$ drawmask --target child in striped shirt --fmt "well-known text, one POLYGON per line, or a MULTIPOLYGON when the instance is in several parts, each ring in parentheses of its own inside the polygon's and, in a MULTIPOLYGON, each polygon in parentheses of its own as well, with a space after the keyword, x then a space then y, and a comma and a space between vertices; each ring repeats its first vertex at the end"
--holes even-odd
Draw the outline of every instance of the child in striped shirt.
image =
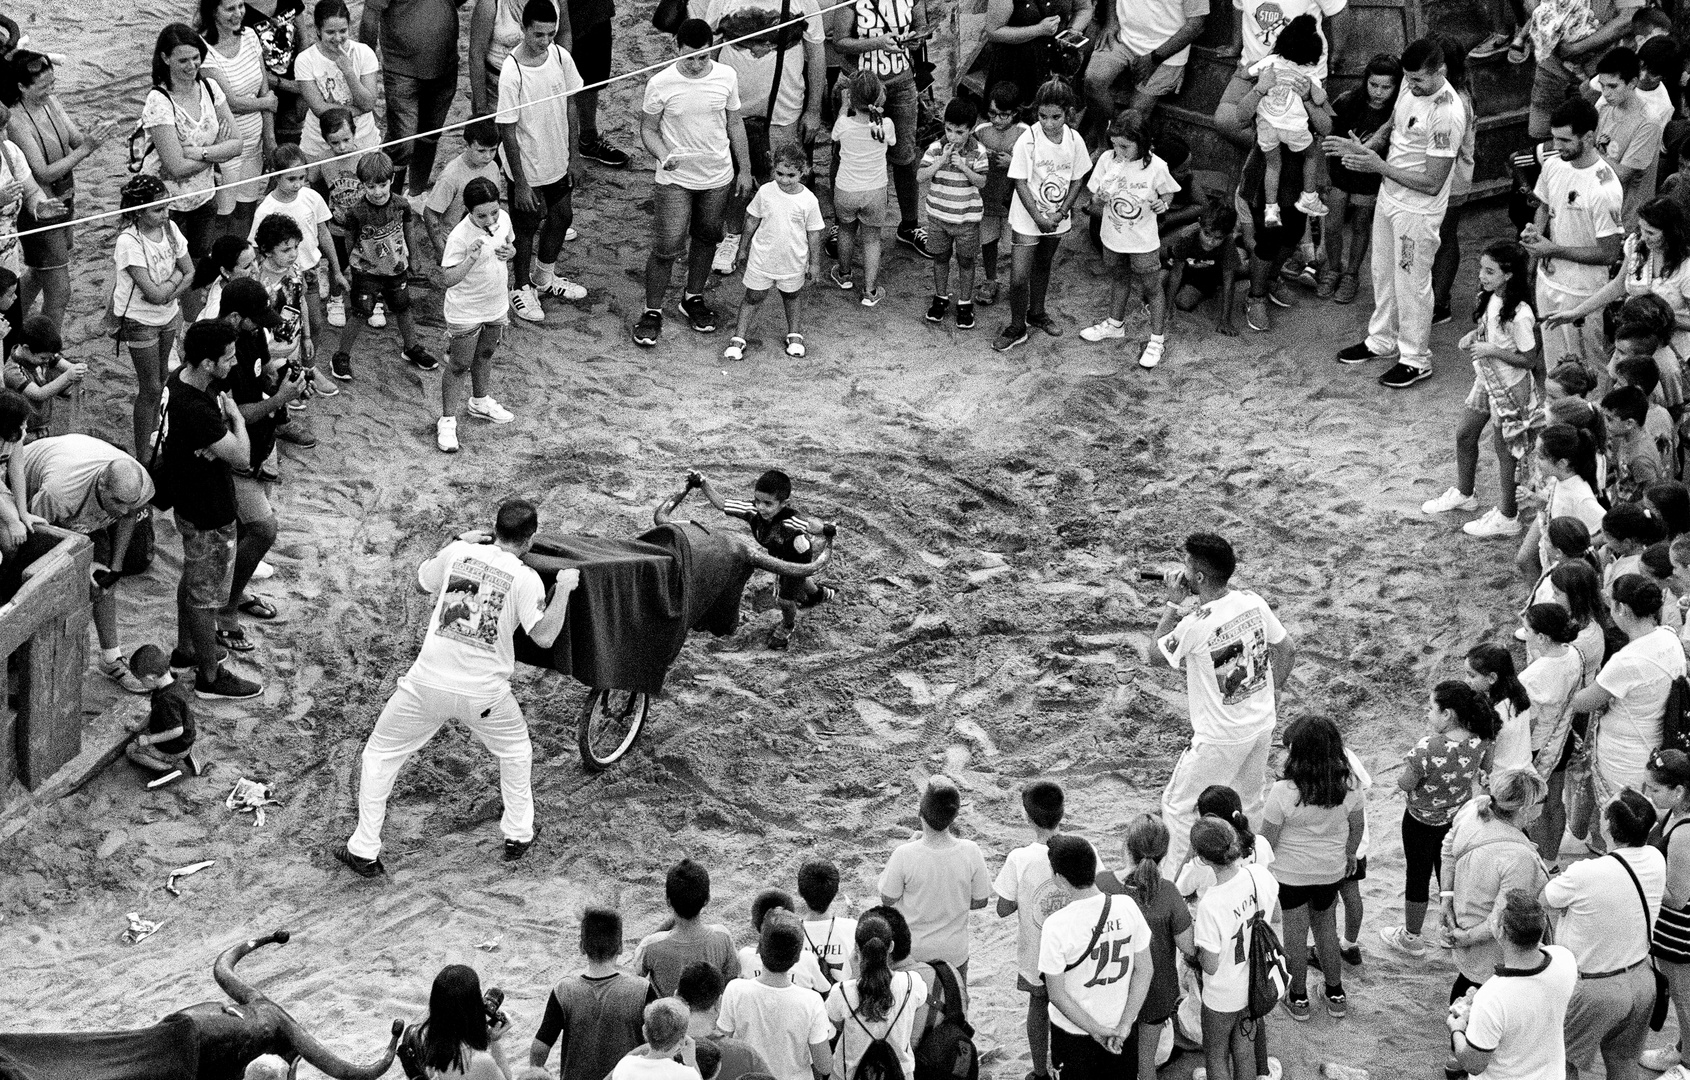
POLYGON ((927 202, 927 249, 933 259, 934 296, 925 318, 932 323, 941 323, 952 301, 949 286, 951 256, 954 252, 959 277, 955 323, 960 330, 974 328, 973 297, 975 265, 980 249, 984 205, 981 195, 990 167, 986 151, 972 133, 979 114, 974 104, 960 97, 951 99, 944 113, 945 135, 926 150, 916 177, 929 183, 927 202))

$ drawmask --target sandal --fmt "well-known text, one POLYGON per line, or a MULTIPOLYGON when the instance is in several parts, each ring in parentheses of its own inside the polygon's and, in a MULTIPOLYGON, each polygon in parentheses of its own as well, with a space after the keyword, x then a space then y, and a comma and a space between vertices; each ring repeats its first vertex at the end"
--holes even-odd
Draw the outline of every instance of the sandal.
POLYGON ((744 359, 747 342, 745 338, 735 336, 730 339, 730 343, 723 353, 723 358, 729 360, 740 361, 744 359))
POLYGON ((216 632, 216 640, 223 646, 232 652, 241 653, 253 651, 257 646, 245 634, 243 629, 239 627, 228 629, 219 628, 216 632))
POLYGON ((783 651, 789 648, 792 631, 782 625, 777 625, 771 632, 767 645, 770 650, 783 651))
POLYGON ((247 595, 237 607, 238 611, 253 618, 266 621, 275 619, 278 613, 275 606, 262 597, 255 595, 247 595))
POLYGON ((820 586, 817 591, 798 604, 800 609, 808 609, 826 603, 835 601, 838 596, 838 589, 831 586, 820 586))
POLYGON ((1532 57, 1533 47, 1530 38, 1522 33, 1516 35, 1509 45, 1506 56, 1508 63, 1515 65, 1523 65, 1532 57))
POLYGON ((786 336, 786 355, 797 358, 801 358, 807 355, 802 333, 791 333, 786 336))

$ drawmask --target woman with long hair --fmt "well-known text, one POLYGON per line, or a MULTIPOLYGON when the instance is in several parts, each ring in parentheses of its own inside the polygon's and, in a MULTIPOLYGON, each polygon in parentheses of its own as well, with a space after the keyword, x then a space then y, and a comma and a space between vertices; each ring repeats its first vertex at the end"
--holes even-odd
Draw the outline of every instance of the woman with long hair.
MULTIPOLYGON (((55 95, 56 71, 50 56, 21 49, 10 58, 8 78, 0 82, 0 101, 11 108, 11 118, 6 130, 10 141, 21 151, 37 184, 63 205, 64 213, 43 221, 27 208, 19 215, 18 226, 25 232, 74 216, 75 183, 74 170, 107 140, 116 126, 111 118, 96 119, 85 131, 71 118, 55 95)), ((71 292, 69 269, 72 232, 69 224, 22 238, 23 263, 31 272, 24 278, 20 312, 29 310, 38 294, 42 297, 41 313, 61 326, 71 292)))
MULTIPOLYGON (((1680 1032, 1690 1032, 1690 832, 1679 837, 1680 827, 1690 821, 1690 757, 1680 750, 1657 751, 1649 760, 1643 794, 1661 815, 1649 842, 1664 854, 1666 866, 1665 886, 1653 933, 1652 953, 1658 968, 1666 977, 1680 1032)), ((1681 1063, 1681 1051, 1677 1046, 1644 1051, 1638 1063, 1649 1070, 1662 1071, 1672 1070, 1681 1063)))
MULTIPOLYGON (((1197 815, 1216 817, 1231 824, 1237 834, 1241 861, 1265 867, 1274 861, 1273 848, 1264 837, 1253 831, 1243 808, 1241 798, 1235 790, 1225 785, 1211 785, 1200 793, 1195 807, 1197 815)), ((1199 900, 1214 883, 1214 876, 1203 862, 1193 855, 1179 870, 1175 883, 1180 894, 1190 900, 1199 900)))
POLYGON ((142 171, 157 174, 175 198, 170 207, 171 218, 188 242, 190 256, 197 261, 208 252, 216 206, 214 189, 218 166, 237 159, 245 149, 223 90, 215 81, 200 74, 208 49, 202 38, 189 26, 177 22, 164 27, 157 38, 152 61, 152 86, 146 97, 141 119, 151 145, 142 163, 142 171))
POLYGON ((1151 932, 1152 981, 1137 1022, 1138 1076, 1146 1078, 1155 1076, 1157 1051, 1163 1025, 1173 1017, 1180 998, 1179 959, 1194 960, 1196 956, 1190 908, 1179 891, 1164 875, 1160 862, 1168 853, 1170 836, 1160 817, 1144 814, 1129 823, 1123 846, 1127 865, 1118 871, 1099 870, 1095 884, 1104 893, 1130 896, 1139 908, 1151 932))
POLYGON ((1298 721, 1288 733, 1288 753, 1281 778, 1271 787, 1264 810, 1262 832, 1274 849, 1273 875, 1280 884, 1280 904, 1283 909, 1289 980, 1285 1003, 1294 1020, 1306 1021, 1312 1011, 1306 985, 1308 954, 1304 946, 1312 925, 1329 1014, 1340 1019, 1347 1013, 1335 908, 1340 886, 1355 871, 1356 855, 1365 827, 1363 797, 1345 756, 1342 736, 1331 721, 1320 716, 1298 721))
POLYGON ((1512 655, 1504 646, 1486 642, 1475 646, 1467 652, 1464 675, 1467 682, 1484 696, 1497 712, 1498 724, 1493 753, 1494 767, 1498 769, 1525 768, 1531 765, 1530 699, 1519 679, 1512 655))
MULTIPOLYGON (((1602 490, 1598 466, 1598 440, 1591 430, 1566 422, 1554 422, 1539 433, 1535 464, 1542 481, 1543 507, 1537 519, 1527 531, 1516 558, 1516 566, 1528 581, 1535 582, 1544 570, 1554 562, 1546 531, 1548 523, 1560 517, 1571 516, 1583 522, 1593 544, 1598 542, 1606 507, 1596 492, 1602 490)), ((1563 402, 1588 407, 1580 398, 1564 398, 1563 402)))
POLYGON ((513 1074, 501 1043, 502 1036, 510 1029, 509 1019, 501 1012, 495 1024, 490 1024, 478 974, 469 966, 453 964, 442 968, 435 978, 430 996, 428 1018, 420 1028, 421 1062, 428 1079, 459 1078, 466 1080, 511 1080, 513 1074))
POLYGON ((832 1080, 845 1080, 854 1075, 859 1062, 873 1040, 884 1039, 898 1056, 906 1077, 915 1076, 914 1041, 915 1021, 928 996, 926 983, 916 971, 894 971, 891 958, 895 941, 893 929, 884 918, 869 912, 859 921, 855 937, 856 948, 854 968, 858 977, 834 984, 826 999, 827 1017, 841 1033, 833 1052, 832 1080))
MULTIPOLYGON (((222 183, 249 181, 261 175, 276 144, 274 124, 279 99, 271 89, 263 45, 257 33, 245 28, 246 6, 243 0, 199 0, 196 25, 209 48, 201 71, 222 89, 242 144, 242 155, 222 169, 222 183)), ((220 192, 217 201, 219 225, 223 234, 246 235, 250 230, 255 207, 265 194, 262 181, 220 192)))

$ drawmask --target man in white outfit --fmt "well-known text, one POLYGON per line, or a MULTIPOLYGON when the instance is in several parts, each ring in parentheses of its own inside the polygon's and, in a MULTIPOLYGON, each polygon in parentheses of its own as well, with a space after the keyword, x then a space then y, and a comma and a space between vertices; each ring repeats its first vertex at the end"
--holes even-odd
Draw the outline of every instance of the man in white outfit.
POLYGON ((1439 234, 1468 121, 1466 109, 1447 76, 1443 49, 1434 38, 1413 42, 1402 55, 1405 92, 1399 94, 1391 120, 1368 144, 1349 137, 1327 137, 1323 148, 1353 172, 1379 174, 1382 178, 1372 232, 1372 279, 1375 301, 1367 338, 1336 353, 1339 363, 1352 364, 1395 357, 1396 363, 1378 379, 1387 388, 1406 388, 1431 376, 1430 334, 1433 315, 1432 266, 1439 247, 1439 234))
POLYGON ((1213 784, 1235 789, 1252 824, 1259 825, 1266 795, 1268 758, 1276 720, 1276 692, 1288 679, 1295 657, 1295 647, 1266 601, 1254 593, 1229 586, 1237 561, 1230 543, 1216 534, 1198 533, 1187 536, 1183 571, 1168 575, 1168 606, 1155 632, 1156 646, 1171 665, 1186 671, 1193 739, 1177 763, 1162 797, 1162 814, 1170 835, 1170 847, 1162 865, 1169 879, 1176 877, 1187 853, 1199 794, 1213 784))
POLYGON ((379 857, 386 803, 396 777, 409 757, 428 743, 448 719, 462 721, 499 761, 505 860, 522 859, 536 837, 530 782, 532 746, 522 711, 508 683, 515 667, 513 636, 519 625, 540 648, 551 648, 565 623, 569 596, 580 580, 577 569, 560 571, 549 603, 538 574, 521 561, 538 527, 537 510, 528 500, 510 499, 500 505, 492 538, 483 533, 465 533, 418 568, 418 586, 436 597, 427 632, 417 659, 397 684, 363 749, 357 830, 335 856, 360 876, 373 877, 386 873, 379 857))

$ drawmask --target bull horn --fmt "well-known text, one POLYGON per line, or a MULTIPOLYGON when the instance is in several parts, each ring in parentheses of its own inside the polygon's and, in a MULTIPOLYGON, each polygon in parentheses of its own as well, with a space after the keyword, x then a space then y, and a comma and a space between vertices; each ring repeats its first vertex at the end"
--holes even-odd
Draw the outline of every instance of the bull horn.
POLYGON ((747 553, 750 563, 756 568, 787 577, 807 578, 821 571, 830 562, 832 555, 831 544, 824 541, 816 557, 810 563, 797 563, 777 559, 760 548, 747 545, 747 553))
POLYGON ((358 1065, 344 1060, 311 1035, 293 1018, 280 1009, 283 1032, 290 1041, 294 1051, 313 1067, 335 1080, 377 1080, 387 1072, 396 1057, 397 1049, 405 1028, 403 1021, 394 1019, 389 1044, 380 1060, 370 1065, 358 1065))
POLYGON ((267 944, 286 944, 291 937, 286 929, 279 929, 267 936, 242 942, 224 951, 216 960, 213 971, 214 977, 221 988, 238 1004, 247 1005, 264 997, 257 990, 238 976, 235 971, 236 964, 250 952, 267 944))

